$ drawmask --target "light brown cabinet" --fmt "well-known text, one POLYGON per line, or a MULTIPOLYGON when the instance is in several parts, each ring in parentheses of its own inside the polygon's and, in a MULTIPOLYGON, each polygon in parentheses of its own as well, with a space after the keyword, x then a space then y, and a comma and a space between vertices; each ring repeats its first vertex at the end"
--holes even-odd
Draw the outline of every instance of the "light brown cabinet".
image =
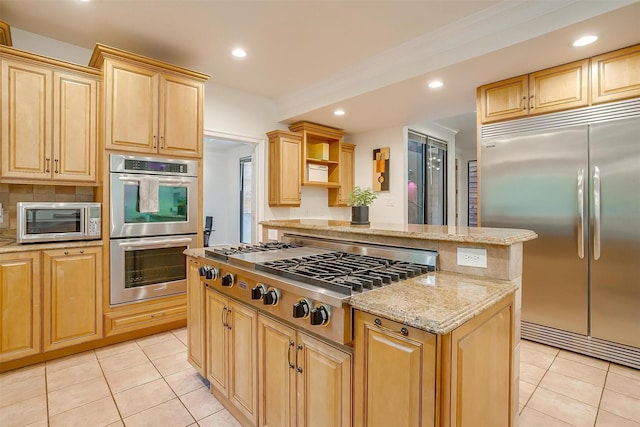
POLYGON ((99 75, 95 70, 77 66, 66 68, 54 60, 25 53, 11 55, 11 48, 0 48, 2 72, 2 178, 22 182, 26 179, 54 183, 96 183, 97 119, 97 90, 99 75))
POLYGON ((295 123, 289 126, 289 130, 293 132, 299 132, 302 136, 302 155, 301 159, 302 177, 302 185, 311 186, 318 186, 332 188, 338 188, 340 184, 340 159, 342 139, 345 133, 343 130, 304 121, 295 123), (327 172, 326 180, 320 180, 310 177, 309 170, 315 166, 326 168, 327 172))
POLYGON ((346 143, 342 143, 340 149, 339 180, 340 186, 337 188, 329 188, 328 192, 329 202, 329 206, 348 206, 348 196, 353 191, 355 183, 355 145, 346 143))
POLYGON ((107 313, 105 313, 105 335, 109 336, 156 327, 162 325, 174 325, 176 328, 184 325, 187 314, 187 309, 186 296, 181 295, 171 297, 163 298, 157 302, 145 302, 138 304, 133 304, 115 308, 109 308, 107 313))
POLYGON ((102 252, 101 248, 74 248, 43 251, 43 316, 45 320, 43 327, 43 351, 49 351, 101 338, 102 334, 102 281, 101 260, 102 252))
POLYGON ((244 418, 252 425, 257 425, 258 417, 257 370, 258 361, 257 348, 257 312, 253 309, 228 298, 214 290, 207 288, 206 293, 206 334, 207 339, 206 358, 206 376, 211 385, 211 391, 229 401, 244 418))
POLYGON ((142 153, 201 158, 202 154, 204 83, 209 76, 106 46, 97 44, 89 65, 103 69, 104 86, 101 99, 104 111, 104 134, 105 148, 142 153))
POLYGON ((268 174, 269 180, 268 184, 269 192, 269 206, 300 206, 301 200, 301 169, 300 162, 302 138, 299 134, 291 132, 277 130, 268 133, 268 149, 269 169, 268 174))
POLYGON ((372 427, 381 426, 436 426, 436 399, 437 339, 435 335, 366 313, 356 311, 355 324, 355 409, 354 413, 355 425, 372 427))
POLYGON ((436 335, 367 313, 355 311, 355 386, 354 425, 371 427, 395 425, 410 426, 512 426, 517 416, 518 400, 518 375, 514 373, 515 323, 513 294, 445 335, 436 335))
POLYGON ((40 252, 21 252, 19 253, 0 254, 0 362, 5 362, 40 353, 41 349, 41 328, 42 318, 41 309, 40 252))
POLYGON ((201 264, 194 258, 189 257, 187 263, 188 267, 187 278, 187 338, 188 360, 193 367, 204 377, 206 376, 205 329, 205 286, 200 280, 199 269, 201 264))
POLYGON ((478 109, 480 121, 485 123, 565 110, 589 105, 589 59, 571 63, 504 80, 479 87, 477 91, 478 109))
POLYGON ((295 426, 319 427, 324 426, 346 427, 352 425, 351 409, 351 355, 344 351, 265 316, 259 315, 258 330, 260 401, 260 426, 278 427, 295 426))
POLYGON ((592 70, 591 69, 592 81, 591 85, 592 91, 592 103, 597 104, 616 101, 640 96, 640 44, 634 46, 601 55, 591 58, 592 70))

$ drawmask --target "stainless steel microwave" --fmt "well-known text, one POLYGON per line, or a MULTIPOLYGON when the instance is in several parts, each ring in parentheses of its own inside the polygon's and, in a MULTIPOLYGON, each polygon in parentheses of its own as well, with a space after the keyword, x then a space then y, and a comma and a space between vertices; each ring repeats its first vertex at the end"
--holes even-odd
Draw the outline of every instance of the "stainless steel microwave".
POLYGON ((24 243, 101 239, 101 204, 92 202, 18 202, 17 207, 17 243, 24 243))

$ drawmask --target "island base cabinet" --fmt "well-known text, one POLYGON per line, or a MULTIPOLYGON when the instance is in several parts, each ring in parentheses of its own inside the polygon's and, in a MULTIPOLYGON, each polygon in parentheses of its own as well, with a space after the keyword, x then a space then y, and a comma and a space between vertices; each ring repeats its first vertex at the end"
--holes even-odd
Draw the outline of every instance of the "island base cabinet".
POLYGON ((257 356, 256 338, 257 334, 257 312, 253 309, 238 303, 211 289, 206 289, 206 332, 207 340, 206 357, 207 378, 210 382, 212 393, 233 405, 232 412, 234 416, 243 418, 244 424, 256 425, 257 421, 257 356))
POLYGON ((44 351, 49 351, 97 339, 102 338, 102 317, 101 280, 102 274, 100 266, 101 248, 69 249, 43 251, 44 277, 44 305, 43 310, 44 320, 44 351))
POLYGON ((295 426, 314 427, 348 427, 352 425, 351 406, 352 399, 351 354, 265 316, 259 315, 258 328, 259 332, 260 426, 279 427, 295 426))
POLYGON ((0 255, 0 332, 1 336, 0 345, 0 363, 40 353, 41 349, 40 274, 40 254, 36 252, 21 252, 23 253, 5 254, 0 255))
POLYGON ((355 409, 354 418, 356 426, 379 427, 423 427, 436 425, 436 396, 437 384, 436 372, 437 336, 411 327, 366 313, 356 311, 355 320, 355 409))
POLYGON ((200 281, 199 270, 200 265, 196 259, 188 257, 187 292, 187 341, 188 361, 198 372, 201 376, 206 377, 205 348, 205 285, 200 281))
POLYGON ((513 363, 514 339, 514 326, 513 295, 503 300, 442 338, 442 388, 443 392, 442 409, 442 425, 461 426, 516 426, 518 402, 518 384, 513 380, 519 378, 518 369, 513 363))

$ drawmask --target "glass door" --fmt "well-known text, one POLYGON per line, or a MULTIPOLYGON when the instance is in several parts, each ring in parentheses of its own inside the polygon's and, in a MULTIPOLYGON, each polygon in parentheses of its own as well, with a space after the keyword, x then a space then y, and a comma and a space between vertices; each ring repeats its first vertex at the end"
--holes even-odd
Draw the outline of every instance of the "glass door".
POLYGON ((252 219, 253 213, 252 208, 253 204, 252 185, 252 160, 251 156, 240 158, 240 242, 243 243, 248 244, 252 243, 252 219))
POLYGON ((409 130, 408 147, 408 196, 407 200, 408 206, 408 224, 423 224, 446 225, 447 209, 447 147, 446 142, 409 130))

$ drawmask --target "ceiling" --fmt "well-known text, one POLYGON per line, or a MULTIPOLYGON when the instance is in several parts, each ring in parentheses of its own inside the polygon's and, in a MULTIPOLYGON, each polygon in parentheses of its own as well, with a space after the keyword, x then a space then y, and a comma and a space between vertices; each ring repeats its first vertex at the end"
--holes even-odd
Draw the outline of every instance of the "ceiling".
POLYGON ((627 0, 509 0, 505 1, 463 0, 378 0, 291 0, 285 1, 203 0, 0 0, 0 18, 15 28, 90 49, 98 42, 210 74, 214 83, 272 99, 275 103, 279 122, 288 123, 299 120, 308 120, 344 129, 349 133, 438 121, 455 130, 472 127, 476 87, 483 84, 569 62, 640 42, 640 2, 627 0), (588 32, 601 37, 592 45, 578 49, 570 46, 571 41, 588 32), (231 56, 230 51, 239 45, 248 51, 247 57, 240 59, 231 56), (428 89, 425 84, 436 78, 445 82, 441 89, 428 89), (342 109, 347 113, 339 118, 332 111, 342 109))

